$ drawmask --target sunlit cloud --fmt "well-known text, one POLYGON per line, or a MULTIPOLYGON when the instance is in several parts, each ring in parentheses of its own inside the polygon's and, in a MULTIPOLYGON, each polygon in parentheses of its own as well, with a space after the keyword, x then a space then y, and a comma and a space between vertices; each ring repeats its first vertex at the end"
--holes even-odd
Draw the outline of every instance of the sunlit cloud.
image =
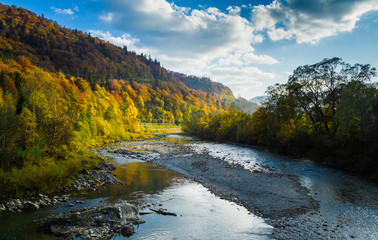
POLYGON ((337 35, 339 33, 352 31, 362 15, 370 11, 378 10, 378 1, 374 0, 340 0, 328 1, 310 0, 306 1, 300 0, 274 0, 271 4, 255 6, 252 11, 251 18, 253 24, 257 31, 267 30, 268 36, 274 41, 286 39, 294 39, 299 43, 316 43, 324 38, 337 35))
POLYGON ((73 15, 74 13, 75 12, 71 9, 62 9, 54 7, 50 7, 54 12, 58 14, 69 15, 73 15))
MULTIPOLYGON (((219 75, 213 74, 209 66, 226 67, 231 67, 243 73, 245 68, 249 68, 257 64, 277 64, 277 60, 270 56, 262 54, 256 54, 253 45, 263 42, 263 36, 256 33, 254 28, 250 21, 240 16, 241 6, 230 6, 225 13, 214 7, 198 9, 181 7, 163 0, 143 0, 139 1, 125 0, 109 0, 99 18, 107 26, 121 31, 128 34, 118 37, 111 36, 110 33, 96 35, 115 44, 126 43, 130 50, 141 51, 159 59, 169 69, 199 76, 211 76, 214 81, 229 81, 236 80, 230 75, 222 79, 219 75), (129 42, 131 39, 138 39, 138 41, 129 42)), ((255 81, 259 81, 256 77, 250 86, 256 85, 255 81)), ((245 78, 251 79, 249 74, 245 78)))

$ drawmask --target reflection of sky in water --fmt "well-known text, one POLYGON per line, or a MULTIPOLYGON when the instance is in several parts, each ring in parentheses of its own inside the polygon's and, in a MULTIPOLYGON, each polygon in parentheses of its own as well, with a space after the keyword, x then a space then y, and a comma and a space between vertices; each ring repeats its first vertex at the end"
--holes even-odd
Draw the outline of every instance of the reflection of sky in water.
POLYGON ((159 194, 145 196, 146 202, 159 203, 163 204, 162 208, 166 208, 171 212, 175 212, 178 216, 176 217, 155 215, 157 214, 147 215, 143 216, 147 223, 140 226, 136 233, 129 239, 269 239, 273 228, 265 223, 263 219, 259 218, 248 212, 245 208, 219 198, 209 192, 206 188, 199 184, 185 180, 173 185, 159 194))
MULTIPOLYGON (((147 163, 141 163, 139 159, 135 162, 127 160, 131 157, 108 153, 109 157, 115 158, 115 162, 123 166, 116 171, 119 178, 125 177, 122 181, 126 183, 131 181, 131 179, 137 179, 131 183, 127 184, 133 189, 134 194, 129 195, 134 199, 136 195, 138 200, 142 205, 149 203, 163 204, 162 207, 178 214, 178 217, 166 216, 154 214, 142 216, 147 221, 137 229, 135 234, 129 239, 224 239, 224 235, 229 239, 268 239, 272 231, 272 227, 265 223, 263 219, 259 218, 248 212, 245 208, 221 199, 212 194, 204 187, 197 183, 189 181, 158 167, 154 167, 147 163), (159 185, 158 183, 163 181, 171 184, 158 187, 153 193, 149 189, 159 185), (162 180, 162 176, 168 177, 162 180)), ((159 153, 149 152, 150 157, 158 157, 159 153)), ((117 236, 113 239, 126 239, 121 236, 117 236)), ((155 208, 160 208, 157 204, 155 208)), ((104 151, 104 155, 108 154, 104 151)))
POLYGON ((214 157, 224 160, 231 163, 237 163, 241 165, 246 169, 251 170, 264 166, 269 166, 264 170, 269 171, 298 176, 300 183, 309 190, 311 195, 320 202, 320 214, 312 216, 317 223, 326 220, 328 225, 333 226, 340 226, 338 233, 340 238, 349 239, 351 235, 360 239, 378 239, 378 187, 372 183, 365 180, 348 174, 338 170, 318 165, 309 160, 303 159, 294 159, 264 152, 251 148, 225 144, 206 142, 186 145, 192 148, 195 153, 207 153, 214 157))
POLYGON ((309 189, 312 194, 320 195, 323 199, 336 200, 344 202, 353 202, 361 204, 366 203, 375 208, 378 208, 378 189, 375 185, 357 177, 350 175, 334 169, 318 165, 309 160, 303 159, 293 159, 285 157, 280 157, 276 155, 267 153, 251 148, 233 145, 207 142, 187 144, 198 154, 207 153, 214 157, 224 160, 231 163, 236 163, 242 165, 246 170, 260 169, 287 174, 292 174, 298 176, 302 185, 309 189), (264 166, 268 166, 269 170, 265 169, 264 166))

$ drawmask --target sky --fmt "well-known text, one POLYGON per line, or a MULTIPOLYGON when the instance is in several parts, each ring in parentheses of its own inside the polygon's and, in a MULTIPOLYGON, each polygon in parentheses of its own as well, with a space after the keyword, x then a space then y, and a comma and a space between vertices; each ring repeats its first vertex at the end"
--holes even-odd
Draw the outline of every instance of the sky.
POLYGON ((205 0, 178 0, 174 1, 158 0, 76 0, 68 1, 46 0, 0 0, 1 3, 25 8, 38 14, 54 20, 63 26, 84 31, 117 45, 122 46, 126 45, 130 50, 146 54, 158 59, 165 68, 173 71, 201 77, 209 77, 230 87, 235 95, 249 99, 253 97, 263 95, 268 86, 278 83, 285 83, 292 72, 299 66, 318 62, 325 58, 340 57, 346 62, 352 64, 358 63, 371 65, 378 68, 378 0, 205 0))

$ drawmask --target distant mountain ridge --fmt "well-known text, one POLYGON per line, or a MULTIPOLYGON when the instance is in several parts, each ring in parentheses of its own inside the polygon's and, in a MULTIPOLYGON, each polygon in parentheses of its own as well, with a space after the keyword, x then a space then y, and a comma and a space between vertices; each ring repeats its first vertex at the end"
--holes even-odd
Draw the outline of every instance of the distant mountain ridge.
POLYGON ((192 75, 189 76, 181 73, 174 72, 170 72, 171 75, 179 79, 187 86, 192 89, 203 91, 207 93, 212 95, 221 101, 223 106, 230 106, 237 109, 250 113, 255 112, 259 105, 255 103, 250 102, 242 97, 236 99, 231 89, 221 83, 212 81, 210 78, 204 77, 200 78, 192 75))
POLYGON ((237 109, 240 110, 241 110, 250 114, 255 112, 260 105, 253 102, 249 102, 249 101, 245 99, 240 97, 240 98, 235 99, 231 104, 232 107, 237 109))
POLYGON ((261 105, 267 100, 267 96, 257 96, 249 100, 249 102, 255 103, 259 105, 261 105))
POLYGON ((191 75, 187 75, 180 73, 174 72, 170 72, 171 75, 180 79, 184 84, 190 88, 197 90, 200 90, 208 93, 211 94, 221 100, 226 97, 226 98, 235 99, 235 98, 231 89, 221 83, 212 81, 211 79, 206 77, 202 77, 202 78, 191 75))

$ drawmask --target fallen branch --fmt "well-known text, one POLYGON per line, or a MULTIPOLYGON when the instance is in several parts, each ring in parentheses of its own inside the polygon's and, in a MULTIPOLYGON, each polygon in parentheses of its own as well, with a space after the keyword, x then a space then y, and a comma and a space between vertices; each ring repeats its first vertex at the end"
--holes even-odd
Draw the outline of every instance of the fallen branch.
POLYGON ((164 215, 177 216, 176 213, 170 212, 165 211, 165 210, 161 208, 157 210, 155 209, 150 209, 150 210, 159 214, 164 215))

